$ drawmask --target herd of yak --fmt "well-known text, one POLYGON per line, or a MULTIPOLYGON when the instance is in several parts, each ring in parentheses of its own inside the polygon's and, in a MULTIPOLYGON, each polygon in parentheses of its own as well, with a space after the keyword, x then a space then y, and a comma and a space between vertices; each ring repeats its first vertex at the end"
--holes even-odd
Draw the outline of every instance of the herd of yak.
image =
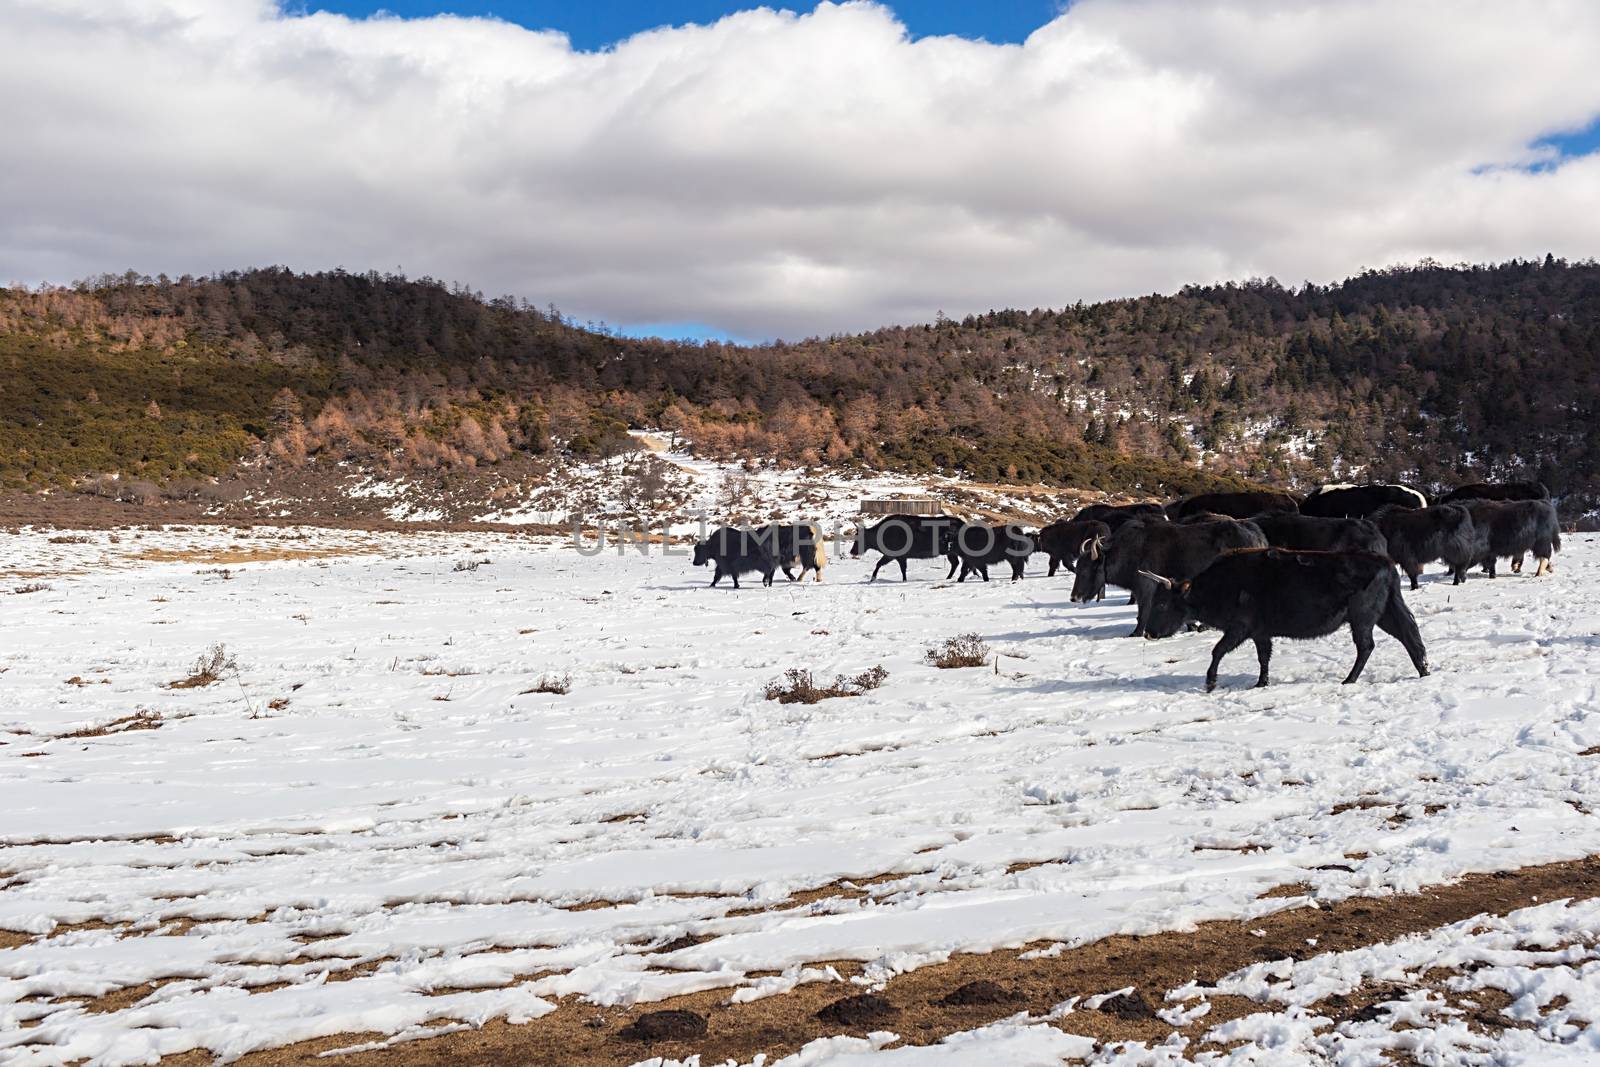
MULTIPOLYGON (((1535 577, 1553 571, 1552 556, 1561 547, 1557 513, 1542 483, 1513 482, 1464 485, 1432 505, 1421 491, 1402 485, 1326 485, 1301 498, 1280 491, 1203 493, 1165 504, 1093 505, 1035 532, 1010 524, 967 523, 950 516, 893 515, 857 531, 850 555, 881 554, 870 580, 892 560, 907 577, 907 559, 947 558, 958 582, 975 573, 987 581, 989 567, 1007 562, 1016 581, 1033 553, 1046 554, 1050 576, 1063 565, 1074 574, 1073 602, 1102 599, 1107 584, 1127 589, 1138 609, 1134 637, 1161 638, 1198 624, 1221 631, 1206 678, 1207 691, 1214 689, 1220 660, 1248 639, 1256 644, 1260 670, 1257 686, 1267 685, 1273 638, 1314 638, 1350 626, 1358 655, 1345 683, 1357 681, 1373 648, 1374 627, 1402 642, 1420 676, 1428 673, 1426 651, 1413 616, 1403 600, 1397 566, 1415 589, 1425 564, 1442 561, 1460 584, 1475 565, 1494 577, 1499 559, 1510 559, 1512 572, 1520 572, 1528 554, 1536 559, 1535 577)), ((713 581, 758 572, 768 586, 779 568, 793 581, 793 567, 821 576, 827 557, 820 528, 814 524, 719 529, 695 547, 694 565, 714 564, 713 581)))

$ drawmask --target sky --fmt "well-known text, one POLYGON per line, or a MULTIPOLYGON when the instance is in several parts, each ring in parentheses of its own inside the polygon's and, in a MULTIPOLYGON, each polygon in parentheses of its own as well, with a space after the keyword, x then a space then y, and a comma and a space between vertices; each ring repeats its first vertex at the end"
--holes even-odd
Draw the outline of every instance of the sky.
POLYGON ((1393 263, 1600 256, 1600 63, 1600 5, 1588 0, 1077 0, 1073 3, 825 2, 756 9, 714 0, 587 3, 398 0, 382 5, 343 0, 0 0, 0 95, 20 106, 0 142, 0 282, 40 284, 128 270, 176 275, 276 264, 298 269, 401 270, 517 297, 631 334, 762 339, 853 331, 1006 307, 1051 307, 1255 276, 1324 283, 1393 263))
MULTIPOLYGON (((727 0, 627 0, 623 2, 580 2, 549 0, 392 0, 373 2, 366 0, 298 0, 284 6, 294 11, 328 11, 362 18, 382 12, 408 18, 450 14, 496 17, 534 30, 555 30, 567 34, 574 48, 590 52, 613 45, 639 32, 689 23, 707 24, 758 4, 727 0)), ((889 5, 913 37, 953 35, 999 43, 1018 43, 1054 18, 1067 5, 1061 0, 900 0, 889 5)), ((810 12, 814 2, 768 5, 810 12)))

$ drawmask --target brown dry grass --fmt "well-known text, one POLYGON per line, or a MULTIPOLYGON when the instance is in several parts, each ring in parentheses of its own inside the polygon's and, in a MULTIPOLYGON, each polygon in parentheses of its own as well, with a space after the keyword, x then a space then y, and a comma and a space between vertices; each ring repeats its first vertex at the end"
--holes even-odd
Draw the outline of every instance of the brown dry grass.
POLYGON ((107 722, 56 735, 58 739, 68 739, 98 737, 141 730, 154 730, 160 728, 165 720, 159 712, 142 709, 131 714, 112 719, 107 722))
MULTIPOLYGON (((1137 994, 1061 1018, 1055 1026, 1102 1041, 1162 1041, 1174 1028, 1154 1017, 1164 992, 1192 980, 1211 982, 1252 962, 1347 950, 1431 929, 1485 912, 1504 913, 1539 899, 1600 897, 1600 857, 1467 878, 1419 895, 1359 899, 1279 912, 1245 922, 1212 922, 1190 932, 1111 937, 1044 959, 1022 960, 1019 949, 959 957, 892 978, 882 992, 894 1012, 892 1028, 909 1044, 924 1044, 1025 1010, 1039 1015, 1066 999, 1135 986, 1137 994)), ((550 1016, 519 1027, 497 1021, 476 1029, 341 1058, 346 1067, 485 1067, 514 1063, 561 1067, 632 1063, 648 1057, 702 1055, 703 1063, 788 1054, 816 1037, 878 1029, 881 1023, 863 1021, 859 1026, 822 1021, 817 1014, 858 990, 821 982, 750 1004, 726 1005, 728 990, 713 990, 626 1009, 602 1009, 569 997, 550 1016), (641 1043, 621 1036, 641 1015, 661 1010, 691 1011, 708 1022, 704 1038, 641 1043)), ((316 1053, 369 1039, 354 1033, 247 1055, 240 1067, 268 1067, 317 1062, 316 1053)), ((1216 997, 1211 1012, 1182 1033, 1194 1040, 1220 1022, 1261 1009, 1247 999, 1216 997)), ((1397 995, 1391 987, 1374 987, 1318 1007, 1340 1019, 1397 995)), ((1495 1032, 1510 1024, 1493 1014, 1493 1004, 1481 997, 1474 1023, 1495 1032)), ((162 1061, 176 1067, 209 1063, 207 1055, 187 1054, 162 1061)))
POLYGON ((136 560, 161 563, 176 562, 217 565, 315 559, 371 554, 382 551, 381 546, 362 544, 346 544, 308 547, 258 546, 205 548, 199 547, 178 549, 158 548, 143 549, 130 557, 136 560))

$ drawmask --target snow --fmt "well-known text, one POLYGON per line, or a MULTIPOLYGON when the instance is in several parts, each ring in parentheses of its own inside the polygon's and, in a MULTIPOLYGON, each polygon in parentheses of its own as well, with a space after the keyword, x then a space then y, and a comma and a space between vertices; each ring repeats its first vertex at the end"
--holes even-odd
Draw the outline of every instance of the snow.
POLYGON ((670 435, 652 431, 630 431, 642 450, 634 455, 593 462, 570 461, 522 499, 477 516, 482 521, 517 525, 591 523, 600 520, 642 519, 650 531, 700 536, 727 518, 757 524, 769 521, 815 521, 830 533, 856 525, 862 498, 932 497, 948 502, 953 515, 972 508, 955 505, 955 496, 995 515, 1019 516, 1037 521, 1052 511, 1040 511, 1062 492, 1046 486, 1004 488, 977 484, 944 474, 916 477, 886 472, 835 467, 802 469, 708 459, 673 447, 670 435), (658 464, 664 475, 660 500, 639 501, 635 480, 644 463, 658 464))
MULTIPOLYGON (((1227 659, 1218 693, 1200 691, 1211 636, 1132 642, 1126 604, 1070 605, 1066 579, 944 583, 942 561, 913 562, 912 581, 864 583, 870 560, 832 559, 825 582, 710 589, 681 546, 583 557, 564 541, 507 534, 406 534, 206 528, 51 543, 52 531, 25 530, 0 540, 0 598, 8 622, 0 675, 0 929, 33 936, 0 951, 0 1063, 124 1065, 196 1047, 222 1054, 348 1031, 413 1037, 431 1026, 538 1017, 566 994, 618 1006, 709 988, 743 1001, 838 977, 818 961, 864 960, 868 983, 963 952, 1175 929, 1304 903, 1260 896, 1279 884, 1308 883, 1324 898, 1409 891, 1461 875, 1600 853, 1600 820, 1588 812, 1600 779, 1600 671, 1600 543, 1571 535, 1554 576, 1428 580, 1410 595, 1436 673, 1418 680, 1399 645, 1382 639, 1360 684, 1339 686, 1354 651, 1345 637, 1282 647, 1272 688, 1247 690, 1256 670, 1246 651, 1227 659), (763 700, 762 687, 795 666, 827 679, 882 664, 890 674, 880 690, 805 707, 763 700), (922 662, 927 647, 972 629, 1004 655, 997 667, 941 671, 922 662), (169 689, 217 641, 239 662, 215 685, 169 689), (795 891, 886 875, 864 892, 786 906, 795 891), (150 982, 155 991, 119 1010, 92 1011, 94 997, 150 982), (160 728, 82 734, 141 710, 160 716, 160 728), (527 693, 546 674, 571 674, 570 694, 527 693), (689 933, 708 940, 667 953, 659 947, 689 933)), ((1439 1005, 1409 1007, 1421 1029, 1337 1032, 1317 1023, 1317 999, 1362 975, 1488 959, 1463 980, 1509 992, 1576 1056, 1600 1003, 1591 906, 1546 904, 1505 922, 1438 934, 1438 944, 1251 968, 1218 984, 1261 999, 1261 1015, 1225 1024, 1260 1051, 1479 1046, 1439 1005)), ((1086 1046, 1039 1021, 1012 1020, 920 1050, 839 1037, 791 1062, 1057 1062, 1086 1046)), ((1551 1063, 1538 1028, 1506 1035, 1510 1059, 1551 1063)), ((1124 1062, 1184 1062, 1181 1046, 1159 1046, 1124 1062)), ((1168 1006, 1201 1019, 1194 997, 1168 1006)))

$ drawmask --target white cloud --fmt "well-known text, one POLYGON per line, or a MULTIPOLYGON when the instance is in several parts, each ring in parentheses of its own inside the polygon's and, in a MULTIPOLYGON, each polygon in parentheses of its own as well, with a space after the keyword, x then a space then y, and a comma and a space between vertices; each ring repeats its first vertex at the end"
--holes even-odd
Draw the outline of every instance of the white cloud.
POLYGON ((806 16, 754 9, 710 25, 648 31, 601 53, 573 52, 564 37, 482 19, 370 20, 286 15, 266 0, 0 0, 0 90, 11 114, 0 134, 0 278, 59 281, 107 270, 199 272, 251 265, 407 269, 617 322, 702 321, 747 336, 798 335, 1012 305, 1035 306, 1170 289, 1189 281, 1272 274, 1287 281, 1334 279, 1364 267, 1429 256, 1447 260, 1600 253, 1600 156, 1531 173, 1532 142, 1600 115, 1600 7, 1589 0, 1345 0, 1081 0, 1021 46, 908 36, 889 10, 869 3, 825 4, 806 16))

